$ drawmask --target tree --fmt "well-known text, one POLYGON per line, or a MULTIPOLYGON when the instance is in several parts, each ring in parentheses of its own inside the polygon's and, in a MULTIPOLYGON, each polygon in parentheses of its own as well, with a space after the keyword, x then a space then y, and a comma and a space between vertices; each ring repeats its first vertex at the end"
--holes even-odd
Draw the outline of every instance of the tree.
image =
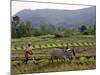
POLYGON ((16 24, 19 24, 20 22, 20 17, 19 16, 15 16, 14 15, 13 20, 16 24))
POLYGON ((25 32, 26 36, 28 36, 29 37, 33 35, 33 27, 31 23, 32 22, 27 21, 25 26, 26 30, 26 34, 25 32))
POLYGON ((16 38, 17 36, 16 25, 16 24, 13 20, 11 23, 11 36, 12 38, 16 38))
POLYGON ((55 34, 56 30, 54 25, 50 24, 47 24, 43 23, 45 24, 40 24, 40 26, 36 27, 35 28, 36 32, 35 30, 36 33, 34 34, 39 33, 37 34, 41 35, 54 34, 55 34))
POLYGON ((48 29, 47 24, 41 24, 40 26, 40 30, 42 35, 46 35, 48 33, 48 29))
POLYGON ((41 34, 41 32, 40 27, 33 27, 33 35, 36 36, 40 36, 41 34))
POLYGON ((13 38, 17 38, 18 36, 18 31, 17 33, 18 27, 19 23, 20 25, 20 20, 19 16, 15 16, 12 18, 11 27, 11 37, 13 38))
POLYGON ((55 34, 56 32, 56 28, 53 24, 49 24, 48 27, 48 34, 55 34))
POLYGON ((25 22, 27 23, 23 22, 19 24, 21 25, 17 26, 17 36, 18 38, 23 37, 31 37, 33 34, 33 26, 32 25, 29 21, 25 22))
POLYGON ((19 26, 17 26, 17 36, 18 38, 22 37, 26 37, 26 33, 25 35, 26 30, 25 27, 26 29, 25 24, 23 21, 22 24, 21 22, 19 26))
POLYGON ((82 25, 79 29, 82 34, 85 30, 87 30, 87 27, 84 25, 82 25))

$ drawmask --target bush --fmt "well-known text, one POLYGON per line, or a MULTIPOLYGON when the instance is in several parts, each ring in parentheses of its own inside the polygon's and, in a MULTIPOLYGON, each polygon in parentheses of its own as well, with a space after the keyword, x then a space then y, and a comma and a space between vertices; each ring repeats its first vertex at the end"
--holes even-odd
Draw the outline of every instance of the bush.
POLYGON ((94 61, 96 59, 94 57, 90 57, 89 61, 94 61))
POLYGON ((79 59, 81 63, 83 63, 87 60, 86 57, 82 56, 80 56, 79 59))
POLYGON ((60 38, 64 37, 64 35, 59 33, 60 34, 55 34, 54 37, 56 38, 60 38))
POLYGON ((85 31, 84 33, 83 31, 83 35, 89 35, 89 33, 85 31))

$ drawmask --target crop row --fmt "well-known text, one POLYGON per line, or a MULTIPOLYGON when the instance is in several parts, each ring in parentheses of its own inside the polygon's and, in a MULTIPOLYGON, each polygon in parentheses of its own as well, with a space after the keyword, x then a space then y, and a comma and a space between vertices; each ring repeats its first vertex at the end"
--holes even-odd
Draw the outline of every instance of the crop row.
MULTIPOLYGON (((87 55, 89 56, 85 55, 83 56, 76 56, 75 59, 77 60, 81 60, 81 61, 89 59, 94 60, 96 59, 96 56, 92 55, 87 55)), ((36 59, 40 60, 45 59, 50 59, 50 56, 48 55, 37 55, 39 56, 35 55, 33 56, 34 58, 34 59, 38 60, 36 59)), ((20 57, 12 57, 12 59, 10 60, 15 61, 20 61, 24 59, 26 59, 22 56, 20 57)), ((33 58, 29 58, 32 59, 33 59, 33 58)))
MULTIPOLYGON (((49 48, 62 47, 75 47, 88 46, 95 46, 97 44, 94 42, 81 42, 77 43, 57 43, 45 44, 41 44, 33 45, 33 49, 42 49, 49 48)), ((21 46, 23 45, 19 46, 14 46, 13 45, 12 50, 23 50, 27 47, 25 46, 21 46)))

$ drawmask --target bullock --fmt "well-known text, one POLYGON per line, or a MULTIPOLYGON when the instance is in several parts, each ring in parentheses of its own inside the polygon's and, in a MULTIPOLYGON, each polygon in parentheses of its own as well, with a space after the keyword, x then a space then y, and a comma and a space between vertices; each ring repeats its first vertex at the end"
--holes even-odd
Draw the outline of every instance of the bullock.
POLYGON ((71 60, 71 58, 72 60, 74 56, 75 58, 75 53, 74 48, 69 48, 65 49, 61 48, 54 48, 50 50, 50 61, 54 62, 53 61, 53 59, 63 59, 65 61, 67 59, 71 60))

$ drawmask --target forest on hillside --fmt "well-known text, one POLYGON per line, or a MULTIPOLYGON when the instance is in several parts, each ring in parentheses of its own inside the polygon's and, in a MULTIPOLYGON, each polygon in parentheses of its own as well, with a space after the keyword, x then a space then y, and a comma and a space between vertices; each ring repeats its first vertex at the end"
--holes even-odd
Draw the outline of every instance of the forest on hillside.
POLYGON ((79 27, 75 28, 71 27, 73 28, 69 28, 59 25, 61 26, 56 26, 52 24, 47 24, 45 23, 37 25, 31 25, 33 24, 29 21, 23 22, 20 21, 20 17, 19 16, 15 16, 12 18, 11 25, 11 34, 12 32, 11 37, 14 38, 29 37, 35 36, 48 35, 48 34, 53 35, 56 37, 63 37, 73 35, 95 35, 96 29, 96 25, 90 25, 92 26, 84 25, 80 25, 79 27))

